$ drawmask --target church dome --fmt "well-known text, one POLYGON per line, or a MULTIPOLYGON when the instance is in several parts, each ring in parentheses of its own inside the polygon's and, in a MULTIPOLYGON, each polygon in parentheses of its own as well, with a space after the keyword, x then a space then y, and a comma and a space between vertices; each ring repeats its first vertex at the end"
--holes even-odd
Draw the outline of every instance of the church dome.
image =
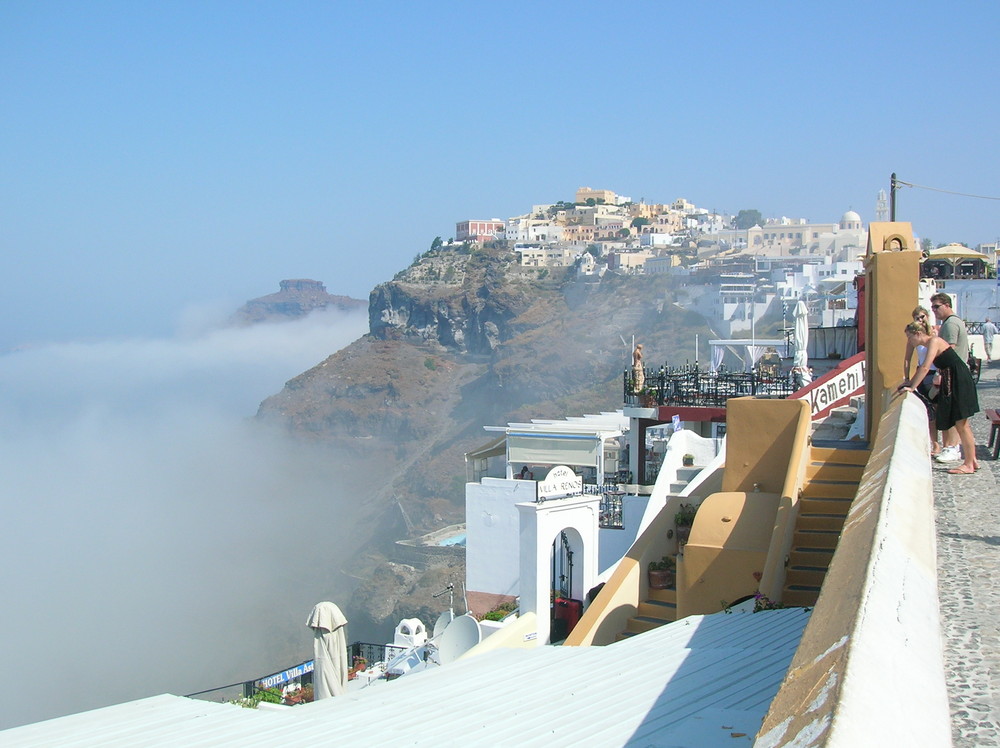
POLYGON ((861 218, 859 214, 853 210, 849 210, 844 213, 840 221, 840 229, 861 229, 861 218))

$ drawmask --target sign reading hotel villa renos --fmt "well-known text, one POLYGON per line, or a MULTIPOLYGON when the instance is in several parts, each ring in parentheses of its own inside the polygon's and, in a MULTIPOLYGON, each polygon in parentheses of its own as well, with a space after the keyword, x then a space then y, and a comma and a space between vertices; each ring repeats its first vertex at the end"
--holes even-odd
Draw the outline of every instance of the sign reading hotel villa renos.
POLYGON ((573 470, 565 466, 556 466, 550 470, 545 479, 537 483, 537 500, 560 498, 575 495, 582 493, 583 478, 575 474, 573 470))

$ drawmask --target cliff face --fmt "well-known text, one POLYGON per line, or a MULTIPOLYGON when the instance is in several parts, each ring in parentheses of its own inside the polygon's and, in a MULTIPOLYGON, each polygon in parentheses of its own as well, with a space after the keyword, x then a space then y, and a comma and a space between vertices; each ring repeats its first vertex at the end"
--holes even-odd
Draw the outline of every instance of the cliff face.
POLYGON ((410 578, 386 571, 371 575, 391 553, 392 541, 464 521, 465 453, 489 440, 482 427, 519 420, 576 415, 621 407, 623 369, 630 364, 632 336, 645 344, 647 364, 680 363, 692 357, 695 333, 708 334, 702 318, 671 303, 676 290, 670 277, 606 277, 602 283, 577 283, 565 272, 519 268, 508 253, 490 250, 470 255, 445 250, 426 255, 369 295, 370 333, 287 383, 283 391, 262 402, 258 418, 279 422, 293 433, 347 454, 367 483, 363 499, 378 520, 358 530, 368 550, 348 572, 367 578, 360 588, 377 589, 379 594, 360 593, 350 615, 369 628, 384 624, 385 609, 395 618, 419 602, 421 591, 434 592, 420 574, 395 588, 385 580, 410 578))
POLYGON ((369 301, 369 319, 371 335, 381 339, 402 339, 434 343, 451 352, 487 356, 512 336, 511 322, 530 302, 526 283, 517 283, 517 275, 510 273, 512 258, 504 252, 485 250, 473 256, 448 251, 432 253, 397 275, 393 281, 379 285, 372 291, 369 301))

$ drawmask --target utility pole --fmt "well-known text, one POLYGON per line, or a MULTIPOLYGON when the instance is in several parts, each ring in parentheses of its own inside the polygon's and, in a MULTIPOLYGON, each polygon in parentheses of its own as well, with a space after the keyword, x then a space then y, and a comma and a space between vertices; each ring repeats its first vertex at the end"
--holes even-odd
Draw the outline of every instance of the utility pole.
POLYGON ((892 223, 896 221, 896 202, 897 180, 896 173, 892 173, 890 180, 890 212, 889 219, 892 223))

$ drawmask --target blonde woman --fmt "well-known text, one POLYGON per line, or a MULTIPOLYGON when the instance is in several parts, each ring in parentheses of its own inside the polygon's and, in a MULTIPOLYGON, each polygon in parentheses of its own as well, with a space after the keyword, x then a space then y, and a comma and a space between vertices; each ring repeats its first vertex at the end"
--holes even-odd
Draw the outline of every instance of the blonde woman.
MULTIPOLYGON (((938 373, 932 361, 928 375, 917 385, 917 391, 924 402, 928 413, 929 431, 932 458, 940 453, 942 448, 939 439, 938 431, 935 425, 936 418, 934 401, 937 397, 938 373)), ((916 351, 918 367, 923 364, 927 353, 927 347, 922 345, 915 346, 908 335, 904 363, 904 381, 908 381, 910 377, 910 368, 914 351, 916 351)), ((926 333, 932 337, 936 335, 936 329, 930 324, 931 316, 930 311, 922 306, 917 306, 912 312, 913 322, 921 326, 926 333)))
POLYGON ((955 427, 960 440, 964 459, 961 464, 947 472, 954 475, 965 475, 974 473, 979 467, 975 454, 975 442, 968 419, 979 410, 976 386, 968 367, 955 351, 954 347, 942 338, 927 333, 925 327, 917 322, 912 322, 904 328, 909 342, 915 346, 925 346, 927 351, 924 362, 917 369, 914 375, 902 383, 898 389, 902 391, 915 391, 917 386, 927 375, 932 363, 937 366, 941 376, 940 390, 936 406, 936 427, 942 431, 955 427))

